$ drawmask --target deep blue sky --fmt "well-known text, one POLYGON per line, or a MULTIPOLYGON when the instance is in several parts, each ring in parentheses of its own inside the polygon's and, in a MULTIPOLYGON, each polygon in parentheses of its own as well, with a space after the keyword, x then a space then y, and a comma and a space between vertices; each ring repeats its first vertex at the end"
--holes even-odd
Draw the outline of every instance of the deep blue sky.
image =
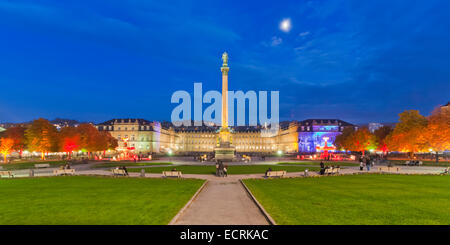
POLYGON ((176 1, 50 0, 44 1, 0 0, 0 121, 20 122, 42 117, 53 119, 59 117, 98 122, 120 117, 145 118, 151 120, 168 120, 175 105, 170 103, 171 94, 177 90, 193 91, 193 82, 203 82, 204 90, 220 90, 221 76, 220 69, 222 52, 227 51, 230 56, 229 86, 231 90, 280 90, 280 118, 286 120, 298 120, 310 118, 339 118, 353 123, 397 121, 397 113, 407 109, 418 109, 426 116, 436 106, 447 103, 450 99, 450 1, 423 0, 367 1, 356 0, 304 1, 176 1), (279 29, 280 20, 291 18, 292 28, 288 33, 279 29))

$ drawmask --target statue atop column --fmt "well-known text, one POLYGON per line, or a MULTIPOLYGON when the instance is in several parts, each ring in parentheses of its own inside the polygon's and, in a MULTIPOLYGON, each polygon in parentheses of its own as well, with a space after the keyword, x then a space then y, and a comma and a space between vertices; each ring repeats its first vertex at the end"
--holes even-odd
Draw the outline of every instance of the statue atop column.
POLYGON ((224 52, 222 56, 223 63, 223 67, 227 67, 228 65, 227 66, 228 60, 228 56, 227 52, 224 52))

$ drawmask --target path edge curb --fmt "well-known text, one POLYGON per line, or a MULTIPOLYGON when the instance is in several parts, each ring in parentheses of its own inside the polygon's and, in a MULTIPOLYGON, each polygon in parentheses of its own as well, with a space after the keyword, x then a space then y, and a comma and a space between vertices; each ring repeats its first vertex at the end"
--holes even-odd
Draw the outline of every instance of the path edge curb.
POLYGON ((245 184, 241 178, 239 181, 243 186, 246 191, 250 196, 253 201, 257 206, 261 212, 262 212, 266 219, 269 223, 271 225, 277 225, 275 221, 274 220, 264 208, 255 197, 249 189, 245 184))
POLYGON ((200 193, 204 188, 209 181, 210 180, 206 180, 202 185, 192 197, 186 204, 175 216, 169 223, 168 225, 175 225, 176 222, 179 218, 192 203, 193 203, 200 193))

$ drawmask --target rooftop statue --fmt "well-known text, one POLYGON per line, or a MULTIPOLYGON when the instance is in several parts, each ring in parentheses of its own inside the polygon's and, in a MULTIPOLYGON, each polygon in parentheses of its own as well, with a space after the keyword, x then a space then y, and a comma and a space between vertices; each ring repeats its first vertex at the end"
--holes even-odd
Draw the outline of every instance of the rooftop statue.
POLYGON ((222 56, 223 64, 224 67, 226 67, 228 62, 228 55, 225 51, 222 56))

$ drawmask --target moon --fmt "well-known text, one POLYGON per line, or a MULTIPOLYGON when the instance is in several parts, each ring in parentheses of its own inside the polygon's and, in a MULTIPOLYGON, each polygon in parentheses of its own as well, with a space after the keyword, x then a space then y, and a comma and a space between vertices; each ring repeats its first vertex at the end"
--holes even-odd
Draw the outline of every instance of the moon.
POLYGON ((284 32, 289 32, 291 30, 292 26, 290 18, 286 18, 281 21, 279 26, 280 30, 282 30, 284 32))

